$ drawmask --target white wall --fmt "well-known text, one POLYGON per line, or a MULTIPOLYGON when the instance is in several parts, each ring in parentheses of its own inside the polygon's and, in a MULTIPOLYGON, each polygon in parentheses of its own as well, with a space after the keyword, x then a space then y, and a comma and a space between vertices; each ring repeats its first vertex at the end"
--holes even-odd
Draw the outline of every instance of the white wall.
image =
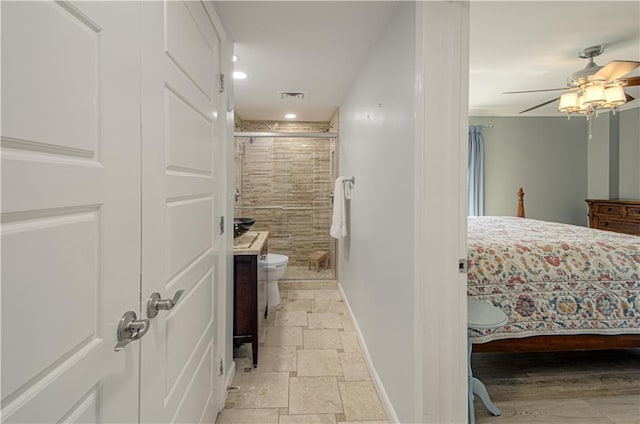
POLYGON ((580 225, 587 225, 587 206, 585 202, 587 195, 587 126, 584 118, 578 117, 568 120, 564 117, 470 117, 470 125, 493 125, 493 128, 485 128, 483 132, 485 141, 485 215, 508 215, 515 216, 517 208, 517 187, 523 186, 525 193, 525 211, 527 217, 536 219, 580 225))
POLYGON ((355 176, 356 180, 351 200, 348 204, 349 236, 340 243, 340 281, 364 337, 375 368, 401 422, 414 422, 414 380, 420 377, 414 370, 414 293, 413 252, 414 238, 412 224, 414 220, 414 147, 415 3, 401 2, 387 29, 371 51, 340 110, 339 174, 348 177, 355 176))

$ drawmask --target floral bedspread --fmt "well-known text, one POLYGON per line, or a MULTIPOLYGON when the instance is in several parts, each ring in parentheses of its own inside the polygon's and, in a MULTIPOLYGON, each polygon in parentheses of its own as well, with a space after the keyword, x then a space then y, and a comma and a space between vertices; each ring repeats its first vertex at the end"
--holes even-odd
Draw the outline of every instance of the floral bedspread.
POLYGON ((475 333, 473 341, 479 343, 499 339, 514 338, 545 334, 605 334, 640 333, 640 237, 557 223, 511 217, 468 217, 468 293, 470 297, 487 300, 500 307, 509 317, 508 323, 500 329, 475 333))

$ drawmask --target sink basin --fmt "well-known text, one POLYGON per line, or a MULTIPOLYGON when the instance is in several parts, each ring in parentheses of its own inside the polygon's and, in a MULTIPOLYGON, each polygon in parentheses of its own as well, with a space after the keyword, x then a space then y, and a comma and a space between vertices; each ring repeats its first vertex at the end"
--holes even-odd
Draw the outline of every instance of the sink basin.
POLYGON ((234 218, 234 238, 239 236, 247 232, 255 222, 255 219, 251 218, 234 218))

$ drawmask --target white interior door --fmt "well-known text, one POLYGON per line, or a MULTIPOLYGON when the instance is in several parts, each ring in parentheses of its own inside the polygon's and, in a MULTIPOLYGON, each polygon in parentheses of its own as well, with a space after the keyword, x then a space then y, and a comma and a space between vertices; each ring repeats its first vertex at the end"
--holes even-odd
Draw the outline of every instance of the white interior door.
POLYGON ((224 197, 219 185, 220 171, 216 161, 221 140, 216 128, 226 116, 219 108, 220 96, 217 82, 220 64, 220 40, 202 2, 167 1, 143 3, 142 94, 142 223, 142 293, 143 303, 155 291, 164 299, 170 299, 181 289, 185 293, 174 308, 168 311, 161 310, 152 321, 151 329, 142 341, 141 422, 214 422, 217 409, 215 393, 219 370, 216 340, 216 294, 219 236, 216 212, 224 197))
POLYGON ((2 25, 2 313, 2 422, 136 422, 138 417, 138 343, 132 343, 120 352, 114 352, 117 324, 125 310, 139 311, 140 229, 140 63, 139 59, 140 5, 133 3, 1 2, 2 25))

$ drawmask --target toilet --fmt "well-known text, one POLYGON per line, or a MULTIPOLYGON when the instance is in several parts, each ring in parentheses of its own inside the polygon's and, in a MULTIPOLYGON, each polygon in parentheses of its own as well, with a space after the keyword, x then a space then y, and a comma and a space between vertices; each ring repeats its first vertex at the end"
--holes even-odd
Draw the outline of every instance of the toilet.
POLYGON ((266 255, 266 260, 260 260, 260 269, 267 272, 267 286, 268 306, 270 307, 280 305, 280 298, 278 284, 278 280, 284 276, 289 258, 285 255, 270 253, 266 255))

